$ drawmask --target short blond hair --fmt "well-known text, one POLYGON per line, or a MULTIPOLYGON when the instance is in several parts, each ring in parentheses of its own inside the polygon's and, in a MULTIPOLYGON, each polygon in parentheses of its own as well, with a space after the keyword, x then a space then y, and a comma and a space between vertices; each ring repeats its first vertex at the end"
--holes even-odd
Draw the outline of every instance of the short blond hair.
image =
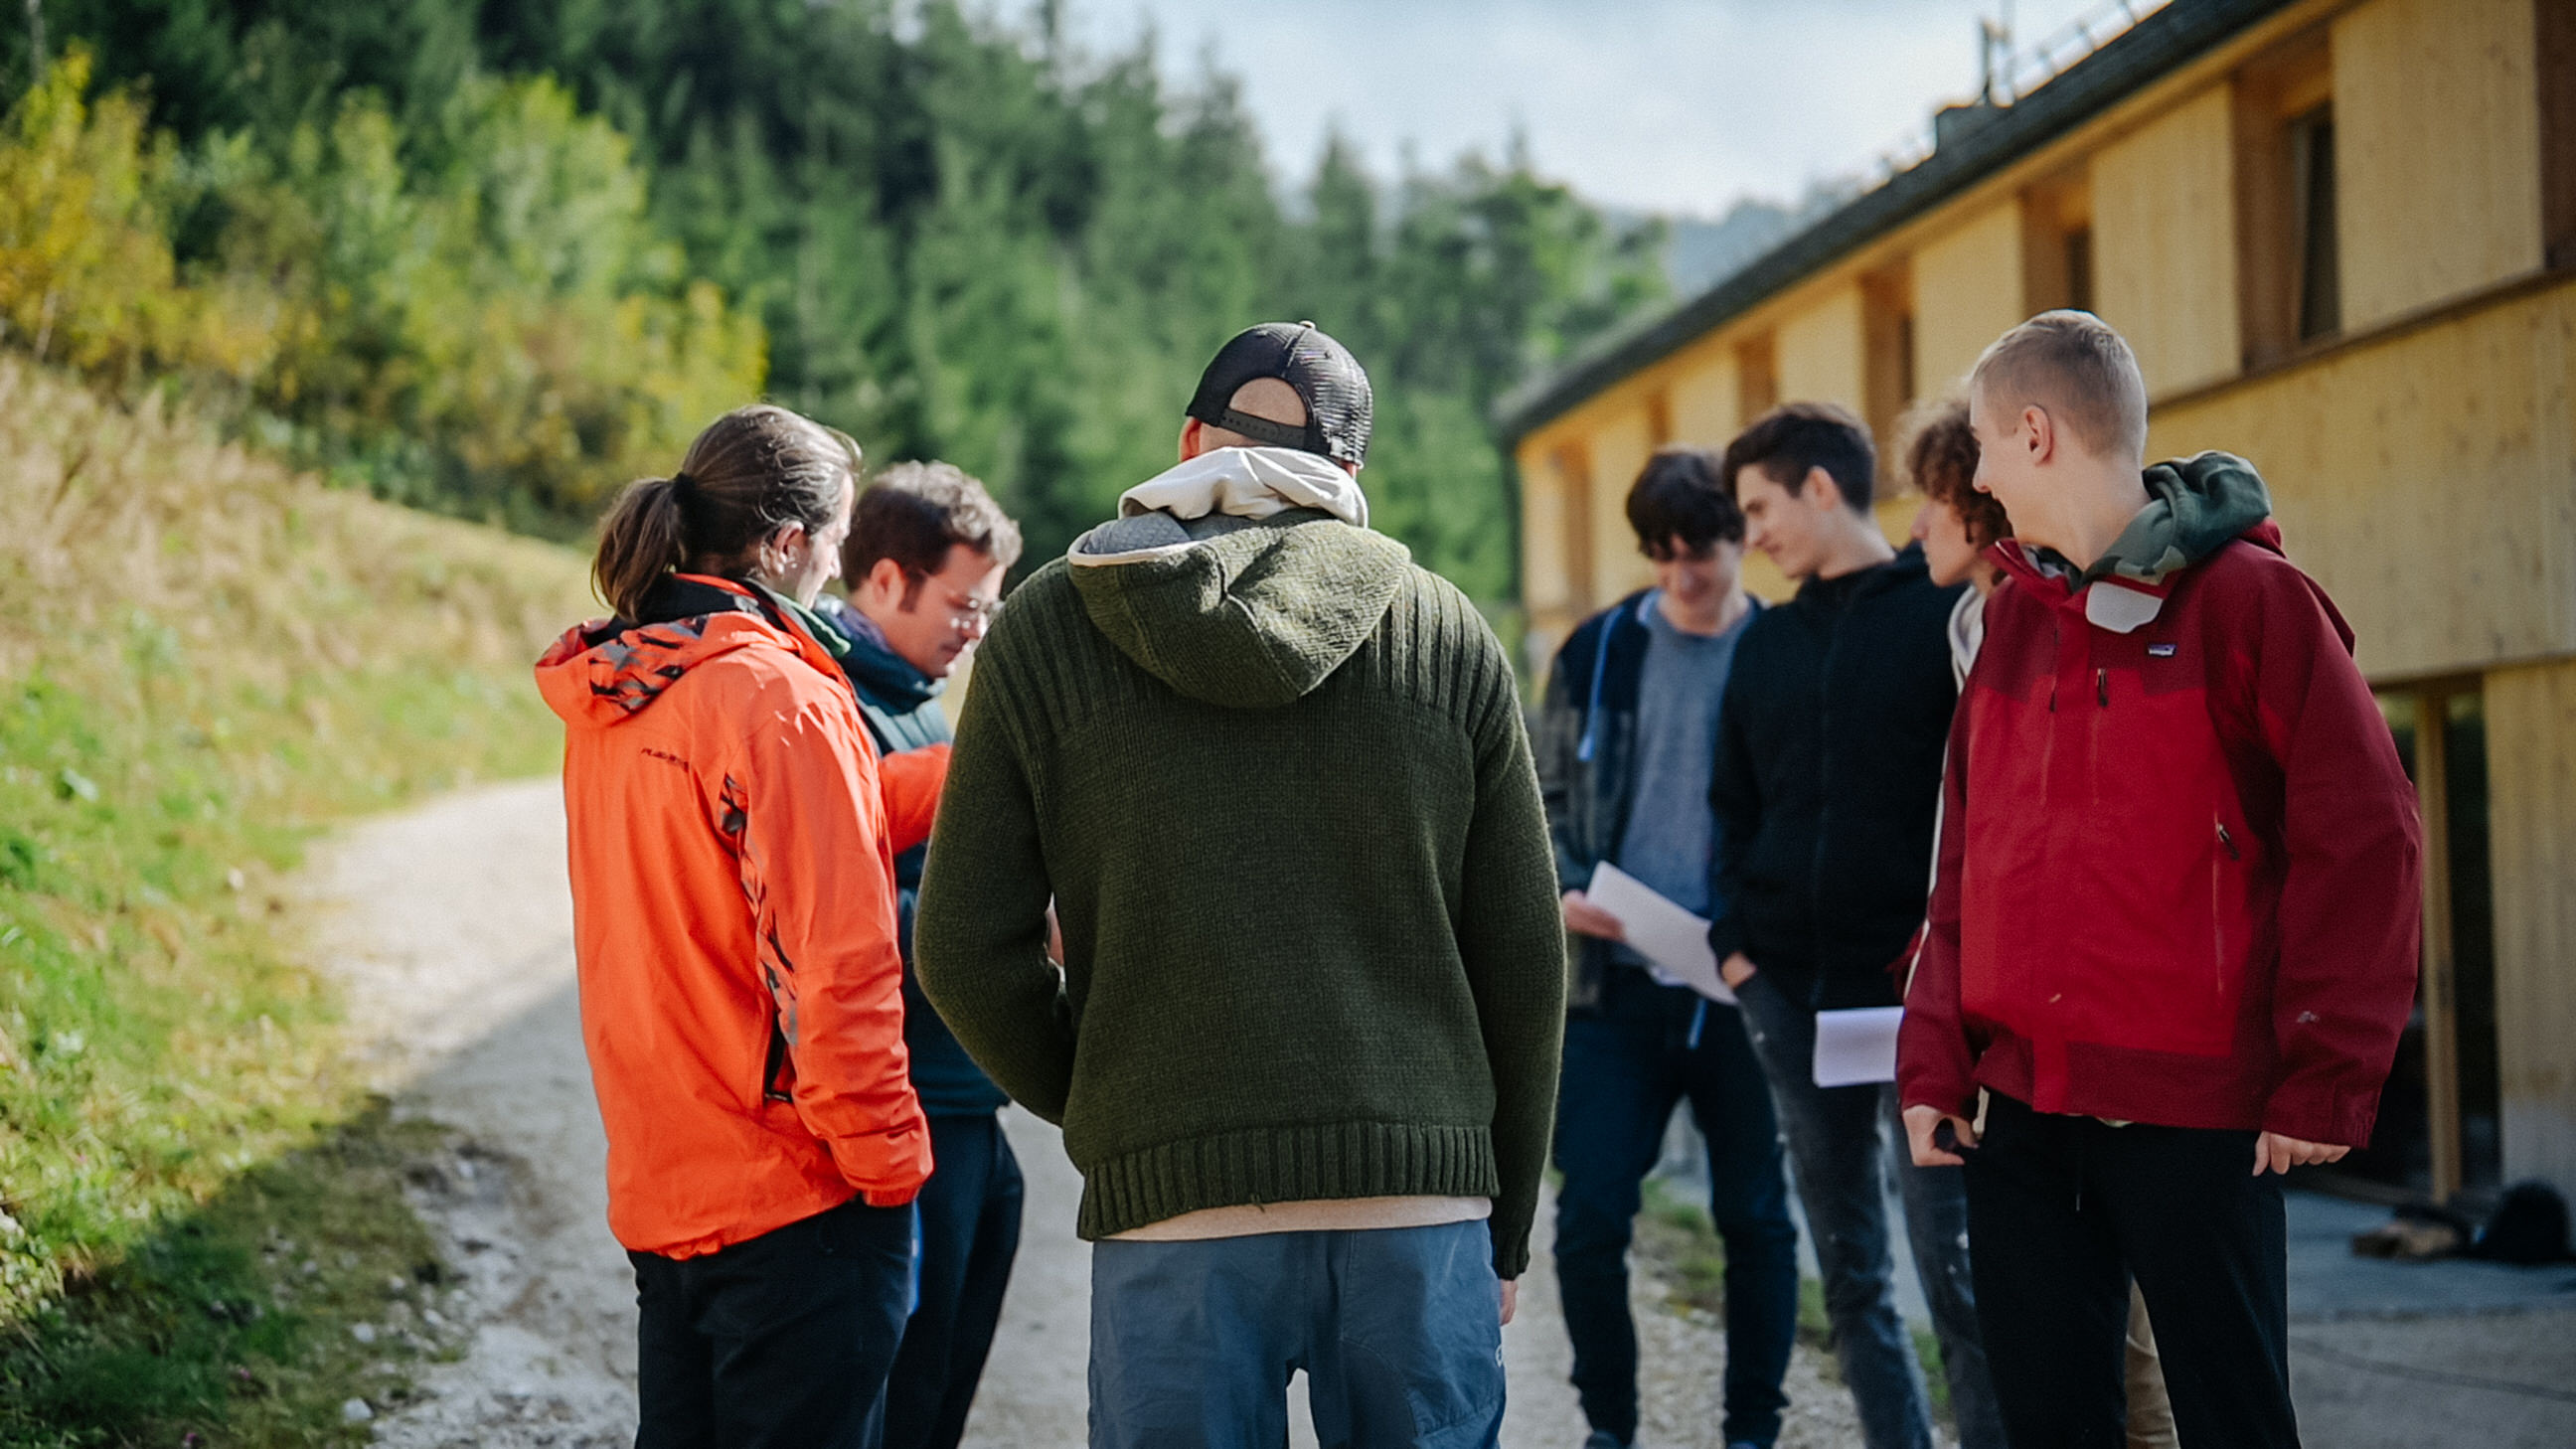
POLYGON ((1990 405, 2011 409, 2040 406, 2087 451, 2108 459, 2143 458, 2147 431, 2147 399, 2143 376, 2133 351, 2117 331, 2087 311, 2057 310, 2038 315, 2006 332, 1984 351, 1968 378, 1971 395, 1983 395, 1990 405))

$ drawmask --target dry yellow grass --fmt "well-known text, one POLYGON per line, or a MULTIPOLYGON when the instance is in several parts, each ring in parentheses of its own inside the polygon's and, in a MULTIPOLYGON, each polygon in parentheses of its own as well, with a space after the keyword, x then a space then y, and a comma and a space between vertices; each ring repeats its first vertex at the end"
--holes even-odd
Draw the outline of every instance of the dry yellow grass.
POLYGON ((350 1087, 334 1074, 330 1005, 311 978, 285 962, 270 885, 314 827, 473 778, 541 771, 556 757, 560 730, 535 697, 528 665, 547 637, 596 608, 579 558, 564 549, 334 491, 220 439, 197 419, 153 405, 131 413, 45 371, 0 359, 0 1325, 23 1320, 255 1164, 326 1127, 351 1107, 350 1087))

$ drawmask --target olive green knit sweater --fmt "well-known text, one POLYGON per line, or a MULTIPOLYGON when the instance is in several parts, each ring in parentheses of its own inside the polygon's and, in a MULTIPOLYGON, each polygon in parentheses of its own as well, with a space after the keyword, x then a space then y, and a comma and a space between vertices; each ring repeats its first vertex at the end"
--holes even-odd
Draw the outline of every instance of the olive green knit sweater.
POLYGON ((1549 1138, 1562 1023, 1564 943, 1550 846, 1507 656, 1467 600, 1379 534, 1300 509, 1264 522, 1130 520, 1159 527, 1046 566, 1015 593, 977 658, 918 907, 916 962, 923 990, 976 1060, 1019 1102, 1064 1126, 1066 1150, 1086 1179, 1078 1230, 1095 1239, 1212 1206, 1395 1195, 1491 1196, 1496 1271, 1520 1274, 1549 1138), (1044 911, 1053 897, 1065 937, 1063 985, 1045 957, 1044 911))

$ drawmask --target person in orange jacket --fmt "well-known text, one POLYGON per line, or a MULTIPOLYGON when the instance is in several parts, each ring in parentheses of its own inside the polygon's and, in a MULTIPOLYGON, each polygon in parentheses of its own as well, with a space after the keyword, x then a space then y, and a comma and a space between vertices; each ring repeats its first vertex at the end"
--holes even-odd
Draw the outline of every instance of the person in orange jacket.
POLYGON ((594 579, 618 617, 572 629, 537 664, 539 687, 567 728, 564 776, 584 1037, 609 1146, 609 1225, 631 1257, 638 1281, 640 1448, 863 1445, 908 1311, 914 1197, 932 1169, 929 1129, 907 1077, 893 856, 926 838, 947 761, 944 747, 881 763, 830 646, 841 638, 809 608, 838 567, 860 454, 850 438, 781 408, 757 405, 720 417, 695 440, 676 474, 628 484, 602 526, 594 579))

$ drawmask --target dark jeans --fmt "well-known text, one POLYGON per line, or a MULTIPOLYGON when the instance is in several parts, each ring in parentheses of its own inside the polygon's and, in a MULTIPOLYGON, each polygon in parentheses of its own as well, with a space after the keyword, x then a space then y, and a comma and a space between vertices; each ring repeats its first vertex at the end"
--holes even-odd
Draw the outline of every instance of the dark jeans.
POLYGON ((997 1114, 929 1117, 935 1169, 917 1200, 920 1222, 919 1303, 904 1329, 887 1390, 883 1442, 887 1449, 952 1449, 959 1443, 998 1323, 1021 1228, 1024 1181, 997 1114))
POLYGON ((710 1254, 683 1260, 630 1252, 638 1284, 640 1449, 861 1449, 877 1412, 902 1325, 911 1274, 912 1209, 876 1209, 854 1199, 845 1205, 710 1254))
POLYGON ((2251 1176, 2255 1133, 2133 1125, 2116 1128, 2090 1118, 2037 1113, 2018 1101, 1992 1096, 1982 1145, 1965 1156, 1978 1300, 1996 1382, 2014 1449, 2118 1449, 2123 1443, 2123 1367, 2128 1285, 2133 1274, 2151 1317, 2179 1440, 2190 1448, 2298 1445, 2287 1361, 2285 1209, 2278 1175, 2251 1176))
POLYGON ((1822 1275, 1826 1310, 1846 1382, 1851 1386, 1868 1449, 1929 1449, 1933 1442, 1928 1403, 1910 1333, 1897 1307, 1885 1199, 1886 1174, 1893 1174, 1904 1206, 1908 1236, 1938 1340, 1962 1449, 2003 1449, 2005 1439, 1978 1324, 1977 1289, 1971 1278, 1962 1169, 1912 1166, 1892 1084, 1820 1088, 1813 1082, 1815 1012, 1784 997, 1769 977, 1758 973, 1738 994, 1787 1134, 1790 1158, 1822 1275))
POLYGON ((1419 1228, 1292 1232, 1199 1241, 1101 1241, 1092 1248, 1090 1443, 1093 1449, 1276 1449, 1287 1442, 1286 1387, 1295 1369, 1306 1371, 1314 1426, 1323 1449, 1493 1449, 1505 1407, 1499 1291, 1488 1224, 1481 1220, 1419 1228))
POLYGON ((1672 1110, 1685 1097, 1707 1144, 1713 1221, 1725 1244, 1726 1353, 1724 1439, 1769 1446, 1778 1436, 1786 1400, 1782 1385, 1795 1337, 1797 1302, 1796 1242, 1770 1094, 1736 1009, 1707 1002, 1687 988, 1661 986, 1635 967, 1613 966, 1606 976, 1598 1005, 1568 1016, 1553 1152, 1564 1179, 1558 1195, 1554 1255, 1574 1362, 1573 1379, 1590 1426, 1628 1442, 1637 1429, 1637 1341, 1629 1304, 1627 1254, 1643 1178, 1655 1163, 1672 1110))

